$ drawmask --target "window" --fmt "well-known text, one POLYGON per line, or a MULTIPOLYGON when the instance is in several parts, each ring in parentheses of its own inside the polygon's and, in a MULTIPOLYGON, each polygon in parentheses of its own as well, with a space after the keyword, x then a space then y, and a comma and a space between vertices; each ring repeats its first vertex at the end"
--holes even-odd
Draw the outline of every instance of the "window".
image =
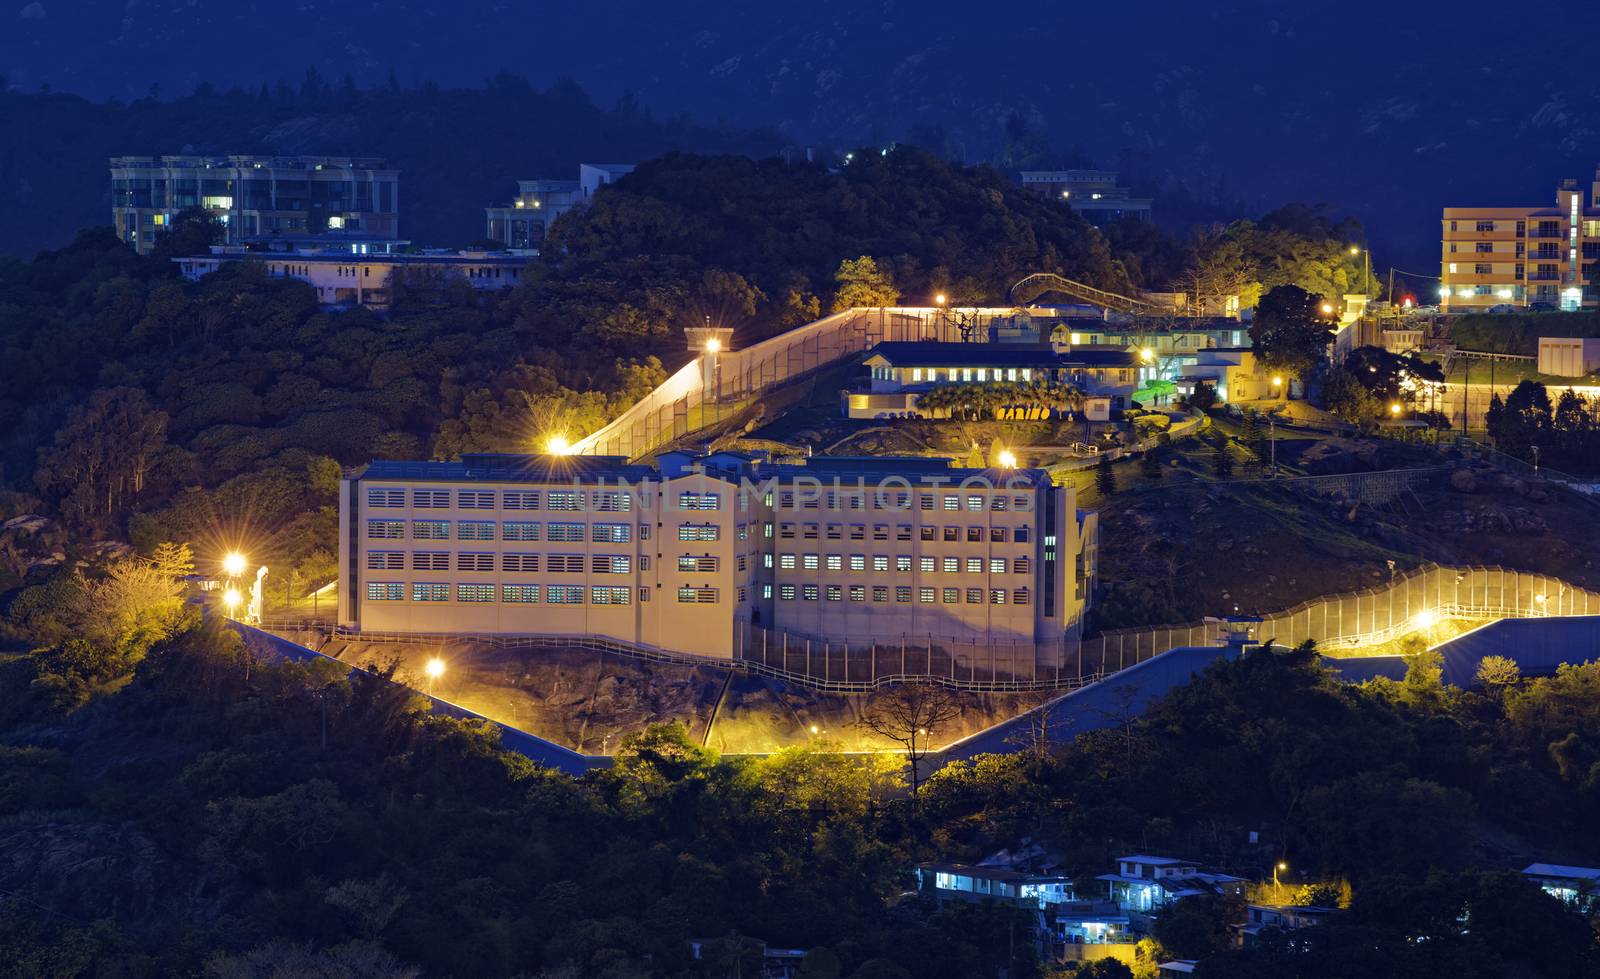
POLYGON ((1475 251, 1479 253, 1493 253, 1493 242, 1477 242, 1475 246, 1475 251))
POLYGON ((910 586, 895 586, 895 601, 898 603, 910 603, 912 590, 910 586))
POLYGON ((965 560, 965 572, 971 574, 975 573, 979 574, 983 573, 984 562, 982 558, 970 557, 965 560))
POLYGON ((989 572, 992 574, 1003 574, 1006 570, 1006 560, 1003 558, 991 558, 989 562, 989 572))
POLYGON ((857 525, 851 525, 849 535, 850 540, 865 540, 865 525, 855 524, 857 525))
POLYGON ((368 507, 391 508, 404 506, 404 489, 388 489, 368 488, 367 493, 367 503, 368 507))
POLYGON ((583 604, 584 590, 582 586, 570 585, 551 585, 546 587, 546 603, 551 604, 583 604))
POLYGON ((411 535, 413 539, 432 540, 445 540, 449 538, 449 521, 412 521, 411 535))
POLYGON ((402 601, 404 596, 404 587, 402 583, 394 582, 368 582, 366 588, 366 596, 368 600, 377 601, 402 601))
POLYGON ((683 541, 716 541, 720 539, 720 527, 713 524, 681 524, 678 530, 678 540, 683 541))
POLYGON ((796 565, 796 559, 794 554, 786 553, 779 555, 779 566, 783 569, 794 569, 796 565))
POLYGON ((591 572, 597 574, 630 574, 632 570, 632 557, 628 555, 591 555, 591 572))
POLYGON ((1479 232, 1493 232, 1495 229, 1495 222, 1492 220, 1477 220, 1475 230, 1479 232))
POLYGON ((1030 572, 1030 559, 1026 557, 1012 559, 1012 572, 1022 574, 1030 572))
POLYGON ((990 593, 991 604, 1000 605, 1007 604, 1007 591, 1004 589, 992 589, 990 593))
POLYGON ((1029 589, 1025 588, 1020 588, 1013 591, 1013 604, 1021 606, 1025 606, 1029 604, 1029 589))
POLYGON ((919 571, 925 573, 930 573, 936 571, 936 558, 929 556, 922 556, 918 558, 919 571))
POLYGON ((643 523, 638 526, 639 533, 637 538, 641 541, 646 541, 650 540, 650 536, 651 526, 647 523, 643 523))
POLYGON ((367 539, 403 539, 405 525, 403 521, 391 521, 369 520, 367 524, 367 539))
POLYGON ((536 554, 512 553, 506 553, 501 556, 501 567, 502 571, 521 572, 538 572, 540 564, 540 555, 536 554))
POLYGON ((501 526, 501 539, 508 541, 536 541, 540 539, 540 524, 535 522, 513 521, 506 521, 501 526))
POLYGON ((1013 540, 1017 543, 1026 543, 1029 541, 1030 531, 1028 527, 1017 527, 1013 533, 1013 540))
POLYGON ((838 585, 828 585, 826 588, 826 599, 831 602, 838 602, 842 600, 842 588, 838 585))
POLYGON ((773 556, 770 552, 763 554, 763 566, 765 569, 769 569, 773 568, 773 556))
POLYGON ((943 497, 943 509, 947 511, 958 511, 960 508, 960 497, 955 495, 947 495, 943 497))
POLYGON ((740 541, 747 541, 749 536, 747 525, 740 523, 737 528, 737 539, 740 541))
POLYGON ((554 511, 565 511, 576 512, 582 508, 582 495, 580 491, 556 491, 552 490, 547 493, 547 509, 554 511))
POLYGON ((584 540, 585 525, 580 523, 559 523, 551 522, 547 528, 547 539, 552 542, 580 542, 584 540))
POLYGON ((980 588, 970 588, 966 590, 966 602, 969 604, 983 604, 984 600, 984 590, 980 588))
POLYGON ((1008 498, 998 494, 991 498, 990 507, 991 511, 1006 511, 1008 508, 1008 498))
POLYGON ((457 495, 457 507, 463 509, 495 509, 495 492, 486 490, 458 490, 457 495))
POLYGON ((762 585, 762 598, 765 600, 771 600, 773 597, 773 587, 770 583, 762 585))
POLYGON ((956 588, 944 588, 942 591, 942 602, 945 604, 955 604, 960 602, 960 589, 956 588))
POLYGON ((923 494, 919 496, 919 508, 924 511, 930 511, 934 509, 934 497, 929 494, 923 494))
POLYGON ((819 566, 819 558, 817 554, 804 554, 802 557, 802 567, 807 570, 817 570, 819 566))
POLYGON ((712 556, 681 555, 677 559, 677 567, 679 572, 692 573, 717 573, 719 566, 719 558, 712 556))
POLYGON ((919 534, 920 540, 930 542, 936 539, 938 531, 938 527, 928 526, 924 526, 919 529, 919 534))
POLYGON ((495 521, 459 521, 457 531, 457 539, 464 540, 495 540, 496 525, 495 521))
POLYGON ((935 602, 935 589, 931 587, 922 587, 918 589, 919 603, 926 604, 931 604, 935 602))
POLYGON ((596 605, 630 605, 632 597, 632 588, 627 586, 592 586, 590 594, 590 603, 596 605))
POLYGON ((531 604, 540 602, 540 586, 536 585, 514 584, 502 584, 501 589, 501 599, 502 603, 521 604, 531 604))
POLYGON ((942 571, 945 573, 958 573, 960 569, 960 559, 955 557, 945 557, 942 561, 942 571))
POLYGON ((448 508, 450 504, 450 495, 448 490, 412 490, 412 506, 419 508, 448 508))
POLYGON ((874 555, 872 558, 872 570, 875 572, 887 572, 889 568, 888 556, 882 555, 874 555))
POLYGON ((813 584, 808 584, 803 586, 802 593, 803 600, 808 601, 817 601, 819 596, 819 589, 817 585, 813 584))
POLYGON ((887 541, 889 538, 889 529, 888 525, 874 525, 873 530, 873 539, 876 541, 887 541))
POLYGON ((874 603, 888 602, 888 586, 873 586, 872 591, 872 599, 874 603))
POLYGON ((943 540, 946 542, 956 542, 960 540, 960 527, 948 526, 943 528, 943 540))
POLYGON ((412 602, 444 602, 449 600, 449 588, 448 584, 420 583, 412 583, 412 602))
POLYGON ((770 540, 773 536, 773 523, 769 521, 763 523, 763 538, 770 540))
POLYGON ((448 570, 450 557, 449 552, 412 552, 412 570, 448 570))
POLYGON ((866 598, 865 590, 865 586, 859 585, 851 585, 849 588, 849 600, 854 603, 857 602, 865 602, 866 598))
POLYGON ((456 570, 467 571, 495 571, 495 553, 460 553, 456 555, 456 570))
POLYGON ((972 543, 982 542, 984 534, 984 528, 980 527, 968 527, 966 533, 966 538, 967 542, 972 543))
POLYGON ((596 542, 621 543, 628 542, 632 539, 632 524, 604 524, 598 523, 591 525, 591 541, 596 542))
POLYGON ((632 495, 625 492, 603 491, 595 491, 592 497, 595 510, 601 512, 630 512, 632 508, 632 495))
POLYGON ((994 543, 1002 543, 1006 542, 1007 536, 1007 530, 1003 527, 992 527, 990 530, 990 541, 994 543))
POLYGON ((367 556, 366 567, 371 570, 403 569, 405 552, 373 551, 368 551, 367 556))
POLYGON ((682 492, 679 496, 678 504, 680 510, 720 510, 720 494, 714 493, 682 492))
POLYGON ((793 539, 795 536, 795 525, 792 523, 782 523, 780 526, 780 539, 793 539))
POLYGON ((1491 264, 1483 263, 1477 263, 1475 266, 1475 274, 1480 275, 1487 275, 1493 273, 1493 267, 1491 264))
POLYGON ((795 586, 790 584, 780 585, 779 592, 780 600, 788 601, 795 599, 795 586))
POLYGON ((495 586, 491 584, 456 584, 457 601, 468 603, 490 603, 494 601, 495 591, 495 586))
POLYGON ((834 571, 842 570, 842 555, 834 554, 830 554, 826 556, 826 566, 827 570, 834 571))
POLYGON ((584 570, 584 555, 568 555, 556 554, 547 556, 547 570, 552 573, 571 573, 582 574, 584 570))
POLYGON ((895 559, 896 572, 910 572, 912 569, 912 560, 910 555, 898 555, 895 559))
POLYGON ((849 556, 849 569, 854 572, 858 572, 865 571, 866 567, 864 555, 855 554, 849 556))
POLYGON ((842 534, 843 526, 840 524, 829 524, 827 527, 827 539, 832 540, 838 540, 842 539, 842 534))
POLYGON ((502 492, 502 508, 509 510, 536 510, 539 506, 539 491, 511 491, 502 492))
POLYGON ((978 495, 970 495, 966 497, 966 507, 969 512, 982 512, 984 508, 983 501, 983 497, 978 495))
POLYGON ((910 541, 912 538, 912 529, 910 525, 898 525, 896 529, 896 540, 901 541, 910 541))
POLYGON ((718 589, 710 588, 680 587, 677 591, 677 601, 682 604, 716 604, 718 600, 718 589))

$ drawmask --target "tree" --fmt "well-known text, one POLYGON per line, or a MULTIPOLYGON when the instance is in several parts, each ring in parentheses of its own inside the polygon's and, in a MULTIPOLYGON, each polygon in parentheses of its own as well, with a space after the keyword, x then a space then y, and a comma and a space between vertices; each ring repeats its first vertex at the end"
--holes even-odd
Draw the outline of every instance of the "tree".
POLYGON ((158 574, 171 579, 180 579, 194 573, 194 561, 191 548, 188 543, 176 544, 169 541, 165 541, 157 545, 151 556, 151 565, 158 574))
POLYGON ((1431 707, 1437 705, 1443 693, 1442 670, 1443 660, 1441 654, 1434 650, 1423 650, 1410 656, 1401 686, 1402 696, 1405 701, 1415 707, 1431 707))
POLYGON ((1150 480, 1159 480, 1163 477, 1162 454, 1159 447, 1154 447, 1141 454, 1139 465, 1141 475, 1150 480))
POLYGON ((98 523, 118 512, 125 504, 137 501, 166 441, 168 415, 153 408, 143 392, 126 386, 96 390, 87 403, 69 412, 65 425, 56 433, 53 446, 39 448, 35 480, 41 489, 58 495, 65 515, 81 525, 98 523))
POLYGON ((1218 401, 1215 386, 1205 381, 1196 381, 1192 392, 1187 399, 1188 404, 1193 410, 1206 411, 1214 407, 1218 401))
POLYGON ((1234 472, 1234 460, 1231 440, 1224 436, 1215 446, 1215 455, 1213 463, 1213 471, 1217 478, 1223 480, 1230 479, 1234 472))
POLYGON ((1514 659, 1496 655, 1487 655, 1480 662, 1476 675, 1477 682, 1493 695, 1501 695, 1506 688, 1513 686, 1520 680, 1520 666, 1514 659))
POLYGON ((933 683, 901 683, 886 693, 873 697, 860 722, 868 730, 902 746, 909 768, 913 798, 918 795, 921 782, 919 765, 929 752, 939 729, 962 714, 962 704, 949 688, 933 683))
POLYGON ((1096 464, 1094 480, 1097 491, 1103 496, 1107 497, 1117 494, 1117 478, 1108 455, 1101 455, 1096 464))
POLYGON ((1261 300, 1250 328, 1253 349, 1258 365, 1265 370, 1282 372, 1298 378, 1308 378, 1326 359, 1327 349, 1334 336, 1328 317, 1321 312, 1322 298, 1293 285, 1280 285, 1269 291, 1261 300))
POLYGON ((846 259, 841 262, 835 275, 835 280, 838 285, 832 305, 832 311, 837 312, 856 307, 872 308, 898 305, 900 295, 888 273, 880 269, 877 262, 871 257, 864 255, 856 259, 846 259))

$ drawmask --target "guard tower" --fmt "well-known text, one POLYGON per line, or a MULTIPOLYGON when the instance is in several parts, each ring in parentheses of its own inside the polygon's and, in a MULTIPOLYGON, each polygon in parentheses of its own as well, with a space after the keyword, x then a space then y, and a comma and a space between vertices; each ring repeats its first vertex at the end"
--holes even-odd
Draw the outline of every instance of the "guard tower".
POLYGON ((688 349, 699 357, 703 395, 706 402, 717 401, 718 366, 719 354, 729 349, 733 332, 732 328, 712 326, 708 317, 703 327, 686 328, 685 332, 688 349))

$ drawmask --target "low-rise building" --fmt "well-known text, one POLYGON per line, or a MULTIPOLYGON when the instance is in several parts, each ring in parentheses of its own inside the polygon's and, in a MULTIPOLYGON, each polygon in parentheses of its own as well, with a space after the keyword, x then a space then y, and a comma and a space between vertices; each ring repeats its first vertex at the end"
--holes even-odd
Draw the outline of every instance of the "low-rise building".
POLYGON ((1035 938, 1042 953, 1061 959, 1065 945, 1121 945, 1131 941, 1128 916, 1112 902, 1079 899, 1071 877, 1059 874, 1034 872, 1002 866, 932 863, 917 867, 919 890, 941 905, 948 903, 997 903, 1034 913, 1035 938))
POLYGON ((1281 392, 1272 385, 1270 376, 1258 369, 1253 352, 1250 348, 1215 348, 1199 353, 1179 365, 1174 380, 1178 393, 1186 396, 1193 393, 1198 383, 1203 382, 1215 389, 1218 400, 1224 402, 1239 402, 1273 397, 1281 392))
POLYGON ((1535 304, 1567 310, 1596 306, 1597 296, 1592 283, 1596 265, 1600 260, 1600 173, 1598 169, 1586 205, 1583 189, 1575 178, 1563 181, 1555 193, 1554 206, 1447 207, 1443 210, 1440 309, 1446 313, 1480 312, 1502 305, 1525 307, 1535 304))
POLYGON ((949 417, 951 408, 922 406, 922 396, 935 388, 966 384, 1016 384, 1016 404, 995 407, 1005 417, 1043 417, 1060 407, 1047 404, 1029 394, 1034 386, 1073 386, 1088 395, 1106 395, 1114 409, 1124 408, 1142 377, 1138 355, 1120 347, 1076 347, 1062 350, 1051 344, 908 342, 883 342, 870 349, 862 362, 870 374, 861 385, 841 393, 842 413, 850 418, 949 417))
POLYGON ((303 280, 317 290, 319 303, 332 306, 363 306, 382 310, 390 304, 393 281, 397 274, 434 274, 462 281, 478 291, 513 287, 520 284, 528 259, 504 253, 474 252, 407 254, 385 252, 351 253, 337 249, 282 252, 254 251, 243 246, 212 246, 209 255, 173 258, 184 278, 194 282, 231 262, 258 262, 266 276, 303 280))
POLYGON ((1233 926, 1239 947, 1248 947, 1255 944, 1262 932, 1271 929, 1289 931, 1319 925, 1338 913, 1337 909, 1317 906, 1277 905, 1251 905, 1246 907, 1246 922, 1233 926))
POLYGON ((1064 204, 1095 225, 1107 225, 1128 218, 1140 221, 1151 220, 1152 199, 1135 198, 1127 188, 1118 186, 1118 171, 1083 169, 1051 171, 1022 171, 1020 177, 1024 188, 1064 204))
POLYGON ((392 239, 398 236, 398 172, 377 158, 324 156, 172 155, 164 156, 117 156, 110 159, 114 223, 120 239, 147 254, 183 209, 202 208, 222 225, 225 244, 240 244, 252 236, 279 234, 310 235, 342 231, 392 239))
POLYGON ((1533 863, 1521 871, 1522 875, 1536 884, 1548 894, 1586 911, 1600 906, 1600 868, 1540 863, 1533 863))
POLYGON ((1537 365, 1539 373, 1563 377, 1582 377, 1600 369, 1600 338, 1540 337, 1538 346, 1537 365))
POLYGON ((600 187, 608 185, 633 170, 635 166, 627 164, 580 164, 578 180, 544 179, 519 180, 517 194, 509 203, 492 205, 485 209, 487 225, 486 239, 503 243, 509 249, 516 251, 536 251, 557 218, 590 202, 600 187))
POLYGON ((1077 511, 1072 487, 1056 487, 1043 470, 952 469, 948 459, 817 457, 798 464, 775 464, 734 453, 696 457, 668 452, 654 468, 606 456, 466 455, 458 462, 375 462, 343 479, 340 498, 340 625, 369 632, 492 633, 533 636, 593 636, 670 651, 732 659, 770 634, 869 642, 933 636, 980 642, 1049 642, 1077 632, 1092 593, 1098 526, 1093 514, 1077 511))
POLYGON ((1126 912, 1149 913, 1184 897, 1212 895, 1235 896, 1243 893, 1244 879, 1225 874, 1203 870, 1196 862, 1172 857, 1144 855, 1118 857, 1118 870, 1114 873, 1099 875, 1096 879, 1107 882, 1109 898, 1126 912))

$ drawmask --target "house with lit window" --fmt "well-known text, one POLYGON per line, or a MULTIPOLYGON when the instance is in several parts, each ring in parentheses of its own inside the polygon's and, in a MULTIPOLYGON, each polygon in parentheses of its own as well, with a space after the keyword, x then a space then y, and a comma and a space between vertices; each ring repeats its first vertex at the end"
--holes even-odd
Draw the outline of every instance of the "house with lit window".
POLYGON ((1144 222, 1151 219, 1152 198, 1135 198, 1128 189, 1118 185, 1118 171, 1073 169, 1053 171, 1021 171, 1020 182, 1025 189, 1060 203, 1097 225, 1103 226, 1127 219, 1144 222))
POLYGON ((635 166, 627 164, 580 164, 577 180, 548 179, 519 180, 517 193, 510 202, 486 207, 486 239, 501 243, 514 252, 537 252, 550 228, 559 217, 591 202, 596 192, 633 170, 635 166))
MULTIPOLYGON (((1077 387, 1087 395, 1107 398, 1110 409, 1123 409, 1140 381, 1138 354, 1118 347, 1086 347, 1061 350, 1050 344, 994 343, 956 343, 910 341, 879 343, 862 360, 868 376, 858 385, 841 393, 842 413, 851 418, 948 417, 949 409, 920 408, 920 396, 936 388, 950 385, 1015 384, 1020 390, 1036 385, 1077 387)), ((1018 411, 1041 410, 1024 398, 1016 407, 1018 411)))
POLYGON ((360 306, 379 310, 389 307, 395 276, 412 273, 443 277, 463 283, 480 292, 518 286, 529 260, 506 253, 468 252, 411 254, 385 251, 353 251, 343 243, 330 243, 324 246, 304 247, 291 251, 264 251, 242 246, 213 245, 208 254, 171 258, 184 278, 194 282, 232 262, 256 262, 266 277, 292 278, 314 287, 320 304, 330 306, 360 306))
POLYGON ((754 649, 767 656, 806 655, 808 641, 905 644, 910 636, 1017 645, 1057 641, 1078 631, 1093 593, 1098 527, 1094 514, 1076 510, 1074 488, 1056 485, 1041 469, 955 469, 948 459, 817 457, 790 465, 740 453, 665 454, 651 467, 617 457, 467 454, 458 462, 375 462, 343 479, 340 496, 340 625, 363 632, 454 633, 600 637, 657 649, 730 659, 754 649))
POLYGON ((1586 912, 1600 906, 1600 868, 1540 863, 1533 863, 1521 871, 1522 875, 1537 885, 1547 893, 1586 912))
POLYGON ((1117 858, 1118 868, 1115 873, 1099 875, 1096 879, 1107 882, 1109 899, 1125 911, 1138 914, 1148 914, 1187 896, 1221 895, 1236 896, 1243 893, 1244 878, 1203 870, 1196 862, 1171 857, 1144 855, 1131 855, 1117 858))
POLYGON ((1339 913, 1338 909, 1318 906, 1276 905, 1252 905, 1246 907, 1246 922, 1232 926, 1238 947, 1249 947, 1257 942, 1261 934, 1270 929, 1289 931, 1320 925, 1339 913))
POLYGON ((1082 900, 1075 894, 1073 879, 1065 875, 1033 872, 1002 866, 931 863, 917 867, 919 891, 941 905, 949 903, 998 903, 1035 913, 1035 937, 1042 953, 1061 958, 1061 947, 1068 945, 1109 945, 1130 942, 1129 917, 1111 902, 1082 900))
POLYGON ((1481 311, 1500 305, 1523 307, 1536 304, 1569 311, 1595 307, 1600 301, 1592 284, 1596 264, 1600 262, 1600 173, 1598 169, 1587 199, 1578 179, 1567 179, 1556 189, 1554 204, 1530 206, 1448 207, 1443 210, 1440 309, 1450 313, 1481 311))

